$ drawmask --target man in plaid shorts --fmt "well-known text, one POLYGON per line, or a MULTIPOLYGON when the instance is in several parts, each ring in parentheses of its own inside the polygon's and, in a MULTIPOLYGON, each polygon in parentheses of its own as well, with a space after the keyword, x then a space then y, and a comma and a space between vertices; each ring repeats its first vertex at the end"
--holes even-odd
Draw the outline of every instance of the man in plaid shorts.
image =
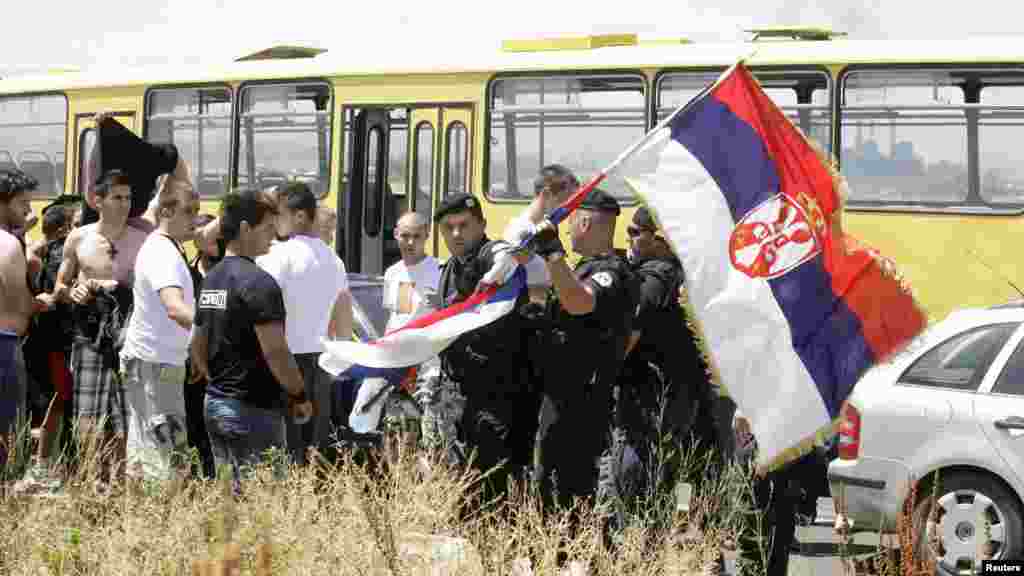
POLYGON ((75 229, 66 240, 63 259, 54 292, 57 299, 72 302, 73 339, 71 361, 73 380, 73 415, 77 420, 79 443, 88 443, 102 427, 101 441, 114 441, 112 454, 113 462, 106 458, 104 474, 108 479, 112 463, 123 464, 125 453, 126 408, 123 390, 118 374, 119 365, 118 354, 120 336, 131 308, 135 258, 146 237, 145 232, 126 224, 131 206, 131 188, 129 178, 118 169, 105 173, 96 184, 96 206, 100 221, 75 229))

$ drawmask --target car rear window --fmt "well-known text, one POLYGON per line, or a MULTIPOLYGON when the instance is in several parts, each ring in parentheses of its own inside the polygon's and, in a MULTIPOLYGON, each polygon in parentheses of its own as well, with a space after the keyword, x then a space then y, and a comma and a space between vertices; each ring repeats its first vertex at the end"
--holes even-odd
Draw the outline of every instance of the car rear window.
POLYGON ((989 365, 1020 323, 1005 323, 978 327, 959 334, 934 347, 922 356, 907 369, 899 380, 900 384, 919 385, 957 390, 970 391, 976 390, 989 365))

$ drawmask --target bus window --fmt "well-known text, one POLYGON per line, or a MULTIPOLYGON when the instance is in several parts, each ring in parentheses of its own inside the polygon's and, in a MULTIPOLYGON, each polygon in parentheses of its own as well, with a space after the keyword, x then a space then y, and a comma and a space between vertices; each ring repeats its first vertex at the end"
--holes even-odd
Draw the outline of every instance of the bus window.
POLYGON ((380 178, 380 167, 383 154, 381 138, 381 130, 378 126, 370 130, 367 138, 366 163, 366 184, 364 188, 364 231, 370 238, 374 238, 380 233, 381 219, 381 202, 382 192, 380 184, 384 181, 380 178))
POLYGON ((1024 76, 1016 78, 1017 84, 983 86, 980 91, 980 105, 978 113, 979 151, 978 173, 980 178, 980 197, 983 202, 995 205, 1024 205, 1024 151, 1017 145, 1018 131, 1024 128, 1024 76))
POLYGON ((204 198, 219 196, 229 189, 229 163, 231 147, 232 99, 230 89, 225 87, 205 88, 159 89, 150 91, 147 104, 145 133, 147 140, 154 143, 170 143, 176 146, 181 157, 189 163, 196 191, 204 198))
POLYGON ((63 174, 57 176, 57 166, 64 153, 67 115, 67 99, 62 95, 0 97, 0 163, 10 168, 17 167, 34 177, 38 182, 37 195, 48 196, 62 193, 63 174))
POLYGON ((408 114, 406 108, 389 110, 389 141, 388 184, 395 203, 400 212, 405 212, 406 200, 407 165, 408 155, 408 114))
MULTIPOLYGON (((764 71, 752 70, 764 91, 786 114, 797 127, 813 140, 825 151, 831 151, 831 95, 829 77, 824 72, 806 71, 764 71)), ((658 121, 662 119, 679 107, 684 105, 720 76, 720 72, 688 72, 684 73, 667 73, 661 76, 657 85, 658 121)))
POLYGON ((331 99, 329 87, 323 84, 286 84, 282 85, 259 85, 243 87, 240 94, 242 108, 240 116, 238 168, 239 180, 261 189, 279 185, 288 181, 302 181, 307 183, 317 197, 323 197, 329 190, 329 178, 331 131, 331 99))
MULTIPOLYGON (((492 82, 489 107, 490 139, 488 162, 488 196, 499 199, 521 199, 533 197, 533 178, 543 166, 553 163, 563 164, 575 172, 581 181, 586 181, 610 163, 630 144, 645 133, 647 125, 644 78, 638 75, 550 75, 552 76, 502 78, 492 82)), ((630 196, 623 178, 611 175, 602 187, 621 198, 630 196)))
POLYGON ((972 209, 1024 205, 1024 152, 1017 152, 1015 134, 1024 124, 1024 73, 1018 71, 957 69, 851 71, 844 76, 841 109, 842 170, 850 185, 849 205, 919 208, 972 209))
POLYGON ((88 163, 96 144, 96 132, 93 127, 83 130, 79 138, 78 169, 78 188, 77 193, 84 198, 86 195, 88 183, 90 176, 88 163))
POLYGON ((429 122, 422 121, 416 127, 416 131, 414 175, 415 188, 414 207, 415 211, 425 218, 427 222, 432 222, 433 212, 432 208, 433 180, 434 129, 429 122))
POLYGON ((455 121, 447 127, 447 159, 446 176, 447 188, 444 192, 446 197, 448 196, 467 192, 468 172, 468 136, 466 127, 461 121, 455 121))

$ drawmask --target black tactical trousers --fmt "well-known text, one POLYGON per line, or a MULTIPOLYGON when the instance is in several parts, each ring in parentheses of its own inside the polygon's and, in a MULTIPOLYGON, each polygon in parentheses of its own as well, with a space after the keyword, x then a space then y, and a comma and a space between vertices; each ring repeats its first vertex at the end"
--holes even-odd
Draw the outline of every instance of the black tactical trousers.
POLYGON ((807 469, 813 467, 813 455, 807 455, 763 477, 754 479, 752 505, 747 507, 743 530, 739 539, 741 574, 765 574, 769 576, 787 576, 790 549, 794 540, 796 528, 796 514, 801 495, 801 482, 806 476, 807 469))

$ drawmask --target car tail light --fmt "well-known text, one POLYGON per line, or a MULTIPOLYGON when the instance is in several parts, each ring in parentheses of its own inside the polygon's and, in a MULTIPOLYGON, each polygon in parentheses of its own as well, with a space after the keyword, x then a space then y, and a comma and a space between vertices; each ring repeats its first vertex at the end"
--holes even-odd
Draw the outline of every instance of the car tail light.
POLYGON ((859 455, 861 435, 861 414, 851 403, 845 403, 842 410, 838 436, 838 458, 846 460, 853 460, 857 459, 859 455))

